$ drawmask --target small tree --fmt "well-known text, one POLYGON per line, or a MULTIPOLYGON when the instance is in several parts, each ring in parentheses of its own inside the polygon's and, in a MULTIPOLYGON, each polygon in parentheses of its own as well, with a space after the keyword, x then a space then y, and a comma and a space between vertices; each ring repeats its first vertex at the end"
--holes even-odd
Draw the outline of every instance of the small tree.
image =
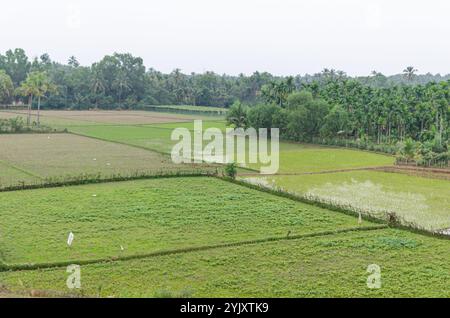
POLYGON ((227 114, 226 119, 228 124, 232 124, 233 125, 237 128, 246 128, 247 124, 248 124, 247 119, 247 115, 246 108, 239 102, 235 102, 230 108, 227 114))
POLYGON ((230 162, 232 163, 228 163, 225 168, 225 172, 227 176, 233 179, 235 179, 235 178, 237 174, 237 164, 234 162, 230 162))

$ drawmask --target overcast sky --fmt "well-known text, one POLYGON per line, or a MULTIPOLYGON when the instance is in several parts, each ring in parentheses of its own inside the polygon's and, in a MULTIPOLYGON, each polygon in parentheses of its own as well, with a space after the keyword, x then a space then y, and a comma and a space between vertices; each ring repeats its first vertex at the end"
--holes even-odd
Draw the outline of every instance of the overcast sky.
POLYGON ((23 47, 29 55, 34 56, 47 52, 53 60, 66 63, 68 56, 75 55, 83 65, 88 65, 106 55, 115 52, 129 52, 144 59, 145 65, 166 72, 179 68, 186 73, 210 70, 220 73, 237 74, 242 73, 249 74, 257 70, 282 75, 320 72, 324 67, 341 69, 352 75, 366 75, 375 70, 388 74, 400 73, 405 66, 413 65, 422 73, 450 73, 450 0, 159 0, 15 0, 2 2, 0 10, 0 52, 4 53, 8 48, 23 47))

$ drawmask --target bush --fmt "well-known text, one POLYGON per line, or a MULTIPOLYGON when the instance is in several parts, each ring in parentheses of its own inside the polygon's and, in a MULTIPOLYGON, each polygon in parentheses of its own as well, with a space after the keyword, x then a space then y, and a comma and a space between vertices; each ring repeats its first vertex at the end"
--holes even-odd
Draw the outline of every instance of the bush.
POLYGON ((15 133, 22 132, 26 130, 25 127, 23 120, 20 116, 15 118, 7 119, 0 119, 0 133, 15 133))
POLYGON ((0 119, 0 134, 29 133, 46 133, 59 132, 51 128, 43 125, 39 126, 35 123, 31 126, 26 126, 22 118, 17 116, 16 118, 6 119, 0 119))
POLYGON ((234 162, 230 162, 232 163, 228 163, 225 168, 225 172, 226 176, 231 177, 229 178, 235 179, 235 178, 237 174, 237 164, 234 162))

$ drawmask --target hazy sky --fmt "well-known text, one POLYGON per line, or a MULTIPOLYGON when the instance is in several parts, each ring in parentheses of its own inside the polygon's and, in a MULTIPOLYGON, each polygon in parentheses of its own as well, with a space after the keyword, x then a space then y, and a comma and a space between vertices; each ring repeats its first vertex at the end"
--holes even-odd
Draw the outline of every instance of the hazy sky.
POLYGON ((450 0, 215 0, 39 0, 15 0, 2 3, 0 9, 0 53, 10 48, 23 47, 31 57, 48 52, 53 60, 65 62, 70 55, 75 55, 83 65, 88 65, 113 52, 128 52, 143 58, 146 66, 167 72, 179 67, 184 73, 212 70, 219 73, 237 74, 242 73, 249 74, 256 70, 282 75, 312 73, 318 72, 325 67, 341 69, 352 75, 366 75, 375 70, 388 74, 399 73, 408 65, 413 65, 422 73, 450 73, 450 0))

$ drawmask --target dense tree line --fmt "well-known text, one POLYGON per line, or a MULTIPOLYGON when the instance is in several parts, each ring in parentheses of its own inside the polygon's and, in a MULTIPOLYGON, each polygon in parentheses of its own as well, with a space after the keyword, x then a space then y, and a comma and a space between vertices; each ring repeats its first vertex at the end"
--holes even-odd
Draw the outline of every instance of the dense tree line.
MULTIPOLYGON (((260 73, 256 72, 250 76, 235 76, 221 75, 211 72, 206 72, 202 74, 183 74, 178 68, 169 74, 165 74, 151 68, 147 70, 141 58, 126 54, 115 53, 107 56, 90 66, 81 66, 75 57, 70 57, 67 64, 53 63, 47 53, 31 61, 22 49, 8 50, 4 55, 0 54, 0 104, 7 104, 21 101, 28 104, 29 93, 25 97, 20 88, 30 74, 43 73, 47 80, 55 85, 56 90, 46 93, 42 101, 42 106, 46 108, 65 109, 109 108, 138 108, 144 105, 175 105, 230 106, 236 99, 248 103, 254 103, 260 99, 261 86, 278 79, 268 73, 260 73)), ((38 102, 33 98, 33 106, 38 102)))
MULTIPOLYGON (((303 84, 300 89, 296 89, 291 78, 264 86, 262 90, 265 102, 255 106, 247 106, 236 102, 231 108, 227 117, 229 123, 242 127, 267 128, 281 128, 281 135, 284 139, 348 146, 399 154, 407 161, 415 160, 428 165, 432 164, 447 165, 449 160, 448 143, 450 132, 450 81, 430 82, 424 85, 397 85, 390 87, 379 88, 365 84, 358 80, 343 76, 329 76, 328 78, 303 84)), ((407 72, 414 70, 407 67, 405 76, 412 76, 407 72)))
MULTIPOLYGON (((24 96, 23 91, 16 91, 31 73, 44 73, 50 83, 54 84, 56 88, 45 93, 41 99, 43 108, 65 108, 82 109, 98 107, 103 108, 136 108, 146 105, 178 105, 229 106, 237 101, 252 105, 264 102, 268 94, 273 94, 279 98, 277 103, 282 103, 289 93, 306 85, 319 84, 333 80, 350 79, 344 72, 326 69, 317 74, 283 78, 264 72, 256 72, 249 76, 242 75, 237 76, 221 75, 212 72, 184 74, 178 69, 167 75, 151 68, 146 70, 142 59, 128 54, 112 54, 89 66, 81 66, 75 57, 69 57, 67 64, 53 62, 48 54, 44 54, 38 58, 30 59, 22 49, 16 49, 0 54, 0 104, 7 104, 16 101, 29 102, 29 95, 24 96), (281 89, 274 93, 273 88, 281 89), (284 88, 278 84, 283 82, 284 88)), ((412 68, 404 74, 387 77, 378 72, 373 72, 370 76, 354 78, 359 83, 375 88, 389 88, 404 84, 408 86, 449 80, 450 75, 445 76, 428 74, 424 75, 416 75, 416 69, 412 68)), ((33 98, 33 103, 37 108, 38 99, 33 98)))

